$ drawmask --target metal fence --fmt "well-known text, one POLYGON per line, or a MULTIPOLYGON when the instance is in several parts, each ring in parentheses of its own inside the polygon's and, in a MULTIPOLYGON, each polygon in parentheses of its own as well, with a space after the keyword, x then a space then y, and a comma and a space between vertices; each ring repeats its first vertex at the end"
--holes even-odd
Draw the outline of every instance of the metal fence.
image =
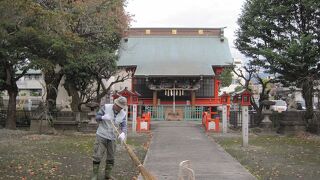
MULTIPOLYGON (((240 110, 232 110, 234 111, 230 111, 230 125, 231 125, 235 128, 243 127, 242 126, 242 111, 240 110)), ((255 126, 255 122, 254 120, 256 117, 256 112, 254 111, 249 111, 249 127, 253 127, 255 126)))
MULTIPOLYGON (((155 107, 154 106, 146 105, 138 105, 137 108, 137 113, 139 117, 143 114, 141 113, 150 112, 151 114, 151 120, 160 121, 162 121, 166 119, 166 115, 173 109, 172 105, 159 105, 155 107)), ((185 120, 192 121, 190 120, 201 121, 202 119, 202 112, 203 114, 205 108, 202 106, 198 106, 194 107, 182 105, 176 105, 175 110, 176 108, 176 112, 179 112, 184 121, 185 120)), ((132 106, 129 106, 128 109, 129 110, 128 115, 128 120, 132 119, 132 106)))
POLYGON ((155 106, 157 107, 151 106, 145 106, 144 108, 145 112, 151 112, 151 120, 165 120, 165 117, 164 106, 155 106))
MULTIPOLYGON (((164 112, 164 108, 163 106, 159 106, 155 107, 146 105, 137 105, 137 116, 140 117, 141 117, 143 113, 150 112, 151 114, 151 120, 163 120, 165 119, 164 112)), ((130 105, 128 107, 128 120, 132 120, 133 116, 133 107, 134 106, 130 105)))
POLYGON ((202 120, 202 116, 204 109, 204 107, 202 106, 193 107, 189 106, 185 106, 184 109, 184 120, 193 120, 200 121, 202 120))

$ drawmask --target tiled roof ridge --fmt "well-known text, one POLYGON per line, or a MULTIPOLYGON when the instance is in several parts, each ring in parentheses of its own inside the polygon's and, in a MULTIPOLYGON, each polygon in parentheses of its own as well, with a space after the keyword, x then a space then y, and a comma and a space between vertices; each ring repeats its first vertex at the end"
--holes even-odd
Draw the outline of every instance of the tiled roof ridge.
POLYGON ((201 28, 132 28, 128 29, 125 36, 129 37, 132 36, 210 36, 223 37, 224 35, 224 27, 220 28, 203 28, 199 27, 201 28))

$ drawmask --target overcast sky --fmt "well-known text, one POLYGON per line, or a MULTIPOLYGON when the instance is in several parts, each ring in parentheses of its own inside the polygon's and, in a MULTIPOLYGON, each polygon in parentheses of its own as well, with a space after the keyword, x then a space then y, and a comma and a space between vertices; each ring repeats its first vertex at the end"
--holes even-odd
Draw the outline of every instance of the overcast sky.
POLYGON ((210 28, 221 27, 226 27, 225 31, 225 35, 228 39, 232 54, 234 58, 244 58, 234 47, 233 42, 235 38, 234 32, 238 27, 236 22, 241 12, 242 6, 245 0, 128 0, 128 4, 126 10, 132 15, 134 20, 131 24, 131 27, 206 27, 210 28))

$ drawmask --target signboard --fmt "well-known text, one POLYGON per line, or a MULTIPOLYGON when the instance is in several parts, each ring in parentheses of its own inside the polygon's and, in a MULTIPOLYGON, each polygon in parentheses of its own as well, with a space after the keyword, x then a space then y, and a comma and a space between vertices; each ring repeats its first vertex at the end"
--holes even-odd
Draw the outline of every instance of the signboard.
POLYGON ((140 130, 148 130, 148 123, 146 122, 141 122, 140 126, 140 130))
POLYGON ((215 122, 209 122, 208 125, 208 130, 216 130, 215 122))

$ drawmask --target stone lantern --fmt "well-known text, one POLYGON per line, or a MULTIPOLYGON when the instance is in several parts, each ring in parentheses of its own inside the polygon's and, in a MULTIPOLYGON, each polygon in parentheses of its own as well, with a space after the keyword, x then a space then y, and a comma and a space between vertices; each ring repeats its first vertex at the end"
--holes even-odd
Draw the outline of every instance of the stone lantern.
POLYGON ((91 103, 87 103, 86 106, 89 107, 91 111, 88 113, 89 123, 87 124, 97 124, 96 120, 95 116, 96 118, 96 114, 95 110, 98 106, 99 108, 99 104, 95 102, 89 102, 91 103))
POLYGON ((275 104, 275 102, 273 101, 267 100, 263 100, 265 101, 262 101, 260 105, 263 105, 262 113, 264 117, 262 121, 261 122, 260 126, 263 128, 271 128, 272 126, 272 121, 270 120, 270 116, 272 113, 271 108, 270 110, 270 106, 275 104))

